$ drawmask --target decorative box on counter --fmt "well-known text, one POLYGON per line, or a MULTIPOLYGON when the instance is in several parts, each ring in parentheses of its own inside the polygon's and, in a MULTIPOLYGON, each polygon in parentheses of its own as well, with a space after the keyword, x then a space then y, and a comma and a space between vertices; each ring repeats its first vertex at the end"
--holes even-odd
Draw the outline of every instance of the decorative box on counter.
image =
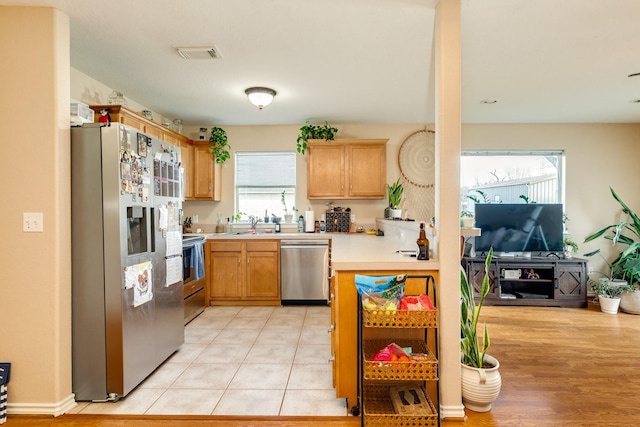
POLYGON ((350 212, 326 212, 326 232, 350 232, 350 212))

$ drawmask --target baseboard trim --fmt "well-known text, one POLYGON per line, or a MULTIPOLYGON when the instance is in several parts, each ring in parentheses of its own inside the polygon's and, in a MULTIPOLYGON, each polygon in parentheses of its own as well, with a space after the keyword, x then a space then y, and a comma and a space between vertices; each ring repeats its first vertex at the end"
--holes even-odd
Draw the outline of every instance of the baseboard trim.
POLYGON ((72 393, 64 399, 55 403, 31 403, 27 404, 23 403, 8 403, 7 408, 7 414, 22 415, 48 415, 56 417, 68 412, 77 405, 74 394, 72 393))
POLYGON ((464 408, 464 405, 452 405, 448 406, 440 405, 440 416, 442 420, 453 421, 466 421, 466 416, 464 408))

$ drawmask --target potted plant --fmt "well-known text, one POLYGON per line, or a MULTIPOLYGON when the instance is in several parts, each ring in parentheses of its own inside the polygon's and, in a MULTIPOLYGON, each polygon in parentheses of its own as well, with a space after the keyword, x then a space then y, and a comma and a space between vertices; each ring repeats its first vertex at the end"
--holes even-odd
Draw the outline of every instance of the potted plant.
MULTIPOLYGON (((627 215, 626 219, 616 224, 608 225, 585 238, 584 243, 589 242, 601 237, 615 244, 620 244, 626 246, 609 265, 611 272, 610 278, 623 280, 629 283, 621 297, 620 309, 628 313, 640 314, 640 217, 627 206, 612 188, 610 188, 611 194, 620 205, 623 213, 627 215)), ((591 256, 600 253, 600 248, 584 255, 591 256)))
POLYGON ((224 164, 230 157, 230 153, 228 150, 230 147, 227 142, 227 137, 226 132, 222 128, 216 127, 212 127, 211 129, 209 150, 214 154, 215 158, 215 162, 219 164, 224 164))
POLYGON ((602 278, 598 280, 588 280, 591 286, 591 290, 596 294, 598 303, 599 303, 601 311, 608 314, 617 314, 621 300, 621 296, 628 288, 625 281, 621 284, 613 284, 609 278, 602 278))
POLYGON ((460 226, 464 228, 473 228, 474 222, 474 216, 473 212, 472 212, 464 210, 460 212, 460 226))
MULTIPOLYGON (((289 211, 286 204, 285 197, 285 190, 283 190, 281 194, 281 201, 283 205, 284 211, 285 224, 286 223, 291 223, 293 219, 293 214, 289 213, 289 211)), ((295 211, 295 206, 294 209, 295 211)))
POLYGON ((477 304, 475 300, 475 288, 468 280, 464 270, 461 266, 460 273, 461 311, 460 315, 461 329, 462 396, 463 404, 468 408, 474 411, 481 412, 489 411, 493 403, 498 397, 501 387, 501 379, 498 360, 486 353, 490 343, 486 322, 483 330, 482 345, 477 337, 477 326, 481 309, 485 298, 490 289, 489 276, 489 270, 493 253, 493 248, 490 249, 485 260, 484 275, 477 304))
POLYGON ((572 258, 572 254, 577 252, 579 248, 577 244, 572 238, 571 236, 567 235, 563 237, 564 249, 564 254, 565 258, 572 258))
POLYGON ((400 181, 400 177, 396 182, 390 185, 387 185, 388 201, 390 212, 390 218, 402 218, 402 211, 399 207, 402 201, 403 189, 403 185, 400 181))
POLYGON ((305 154, 309 139, 324 139, 325 141, 334 140, 338 129, 329 125, 325 120, 325 125, 312 125, 307 121, 305 125, 300 128, 300 132, 297 138, 297 151, 302 154, 305 154))

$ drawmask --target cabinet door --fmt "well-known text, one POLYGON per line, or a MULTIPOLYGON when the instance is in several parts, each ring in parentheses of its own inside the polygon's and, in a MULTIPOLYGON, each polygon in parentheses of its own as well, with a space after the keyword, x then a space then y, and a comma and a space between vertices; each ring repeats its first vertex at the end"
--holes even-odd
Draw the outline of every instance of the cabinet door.
POLYGON ((280 286, 279 263, 278 252, 269 252, 247 251, 246 256, 246 280, 245 295, 247 299, 270 300, 279 300, 280 296, 280 286))
POLYGON ((193 171, 194 175, 193 184, 193 197, 201 199, 213 199, 213 190, 214 160, 213 155, 209 150, 208 145, 197 145, 194 150, 194 166, 193 171))
POLYGON ((337 199, 344 198, 345 194, 345 147, 342 145, 332 145, 327 142, 325 146, 321 144, 309 146, 307 164, 307 197, 310 199, 337 199))
POLYGON ((121 113, 120 118, 120 122, 125 125, 135 128, 144 133, 146 133, 146 128, 145 123, 143 120, 127 114, 121 113))
POLYGON ((584 263, 570 264, 565 264, 559 263, 557 269, 557 284, 554 295, 554 298, 561 301, 574 300, 581 305, 586 305, 586 267, 584 263))
POLYGON ((181 154, 181 158, 182 166, 184 170, 184 197, 188 200, 193 198, 193 192, 194 186, 193 182, 194 178, 194 146, 187 142, 180 142, 181 154))
MULTIPOLYGON (((467 266, 467 273, 468 281, 474 286, 476 297, 480 294, 482 287, 482 283, 484 276, 484 262, 469 262, 467 266)), ((489 279, 490 289, 485 298, 488 300, 500 298, 499 290, 496 286, 497 280, 497 267, 492 263, 489 269, 489 279)))
POLYGON ((386 145, 381 145, 351 145, 347 147, 348 151, 348 187, 347 192, 349 197, 361 199, 375 199, 386 198, 386 145))
POLYGON ((210 269, 209 273, 210 281, 210 301, 229 299, 240 299, 242 296, 242 252, 224 252, 212 251, 210 254, 210 269))

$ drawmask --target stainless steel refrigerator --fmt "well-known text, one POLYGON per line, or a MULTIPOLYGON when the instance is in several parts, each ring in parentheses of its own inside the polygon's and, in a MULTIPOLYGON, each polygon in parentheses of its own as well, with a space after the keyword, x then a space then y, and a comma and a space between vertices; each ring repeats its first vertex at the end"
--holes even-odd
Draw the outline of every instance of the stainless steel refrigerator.
POLYGON ((184 343, 183 312, 182 254, 180 149, 118 122, 105 126, 88 124, 71 128, 72 241, 72 359, 73 391, 77 401, 95 401, 116 400, 128 394, 184 343))

